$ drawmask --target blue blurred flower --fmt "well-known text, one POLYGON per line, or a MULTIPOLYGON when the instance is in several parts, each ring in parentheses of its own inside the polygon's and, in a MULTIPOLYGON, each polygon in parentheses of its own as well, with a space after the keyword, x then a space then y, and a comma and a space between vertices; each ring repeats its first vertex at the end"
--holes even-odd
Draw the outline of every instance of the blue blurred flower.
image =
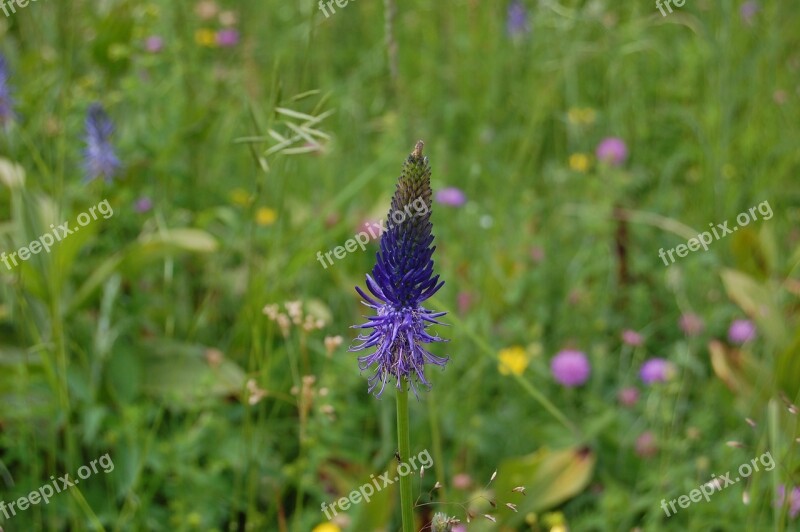
POLYGON ((114 126, 103 108, 99 103, 94 103, 89 107, 86 120, 86 145, 84 162, 86 173, 86 180, 90 181, 102 176, 106 181, 110 181, 120 169, 121 165, 110 142, 110 137, 114 130, 114 126))
POLYGON ((507 22, 507 32, 511 37, 527 34, 530 30, 527 18, 528 17, 526 9, 520 0, 512 0, 508 7, 507 22))
POLYGON ((14 101, 11 95, 11 91, 8 82, 8 71, 7 62, 4 56, 0 53, 0 126, 4 127, 11 123, 15 118, 15 114, 13 109, 14 101))
POLYGON ((358 359, 361 371, 374 366, 376 371, 369 379, 369 393, 381 384, 376 396, 380 397, 388 380, 394 379, 399 390, 406 379, 416 396, 418 383, 430 388, 424 374, 424 365, 429 364, 444 367, 449 359, 435 356, 422 346, 426 343, 446 341, 425 331, 432 324, 442 324, 436 319, 446 313, 427 310, 420 304, 437 292, 443 284, 433 272, 433 252, 430 216, 431 204, 430 169, 427 157, 422 156, 423 142, 418 142, 413 153, 406 160, 392 200, 385 231, 381 236, 380 247, 372 274, 366 276, 366 283, 371 296, 356 287, 366 306, 374 310, 375 315, 367 317, 367 322, 354 328, 373 329, 369 334, 362 333, 356 338, 362 344, 351 346, 350 352, 376 347, 376 351, 358 359))

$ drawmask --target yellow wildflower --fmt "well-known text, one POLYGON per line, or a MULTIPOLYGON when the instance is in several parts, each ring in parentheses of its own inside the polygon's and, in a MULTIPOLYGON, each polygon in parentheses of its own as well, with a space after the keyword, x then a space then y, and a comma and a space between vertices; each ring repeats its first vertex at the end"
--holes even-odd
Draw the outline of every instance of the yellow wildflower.
POLYGON ((575 125, 590 125, 595 122, 596 114, 593 108, 586 107, 588 108, 571 108, 568 110, 567 117, 569 123, 575 125))
POLYGON ((503 375, 521 375, 527 367, 529 363, 529 358, 524 348, 517 346, 501 349, 498 355, 499 360, 498 371, 503 375))
POLYGON ((313 528, 312 532, 341 532, 341 529, 335 524, 331 522, 325 522, 327 523, 322 523, 313 528))
POLYGON ((210 29, 205 28, 196 30, 195 35, 195 42, 201 46, 210 47, 214 47, 216 44, 216 33, 210 29))
POLYGON ((235 204, 242 206, 246 206, 250 204, 251 200, 250 196, 248 192, 241 188, 235 188, 230 194, 231 201, 235 204))
POLYGON ((582 173, 585 173, 589 169, 590 163, 590 158, 587 154, 583 153, 575 153, 570 156, 569 161, 569 165, 572 170, 582 173))
POLYGON ((263 226, 267 226, 273 224, 277 218, 277 214, 275 210, 267 207, 262 207, 257 210, 256 216, 256 220, 257 224, 263 226))

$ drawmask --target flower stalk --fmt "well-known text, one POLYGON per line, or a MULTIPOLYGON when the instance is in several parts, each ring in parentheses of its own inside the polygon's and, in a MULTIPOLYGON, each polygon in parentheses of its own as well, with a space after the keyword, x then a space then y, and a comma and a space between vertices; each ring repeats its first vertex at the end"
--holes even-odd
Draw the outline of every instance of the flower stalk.
MULTIPOLYGON (((397 432, 399 456, 404 460, 408 460, 411 452, 410 447, 409 413, 408 402, 408 390, 406 384, 403 382, 401 388, 397 390, 396 400, 397 412, 397 432)), ((413 505, 411 479, 411 475, 400 475, 400 484, 402 532, 413 532, 414 528, 413 505)))

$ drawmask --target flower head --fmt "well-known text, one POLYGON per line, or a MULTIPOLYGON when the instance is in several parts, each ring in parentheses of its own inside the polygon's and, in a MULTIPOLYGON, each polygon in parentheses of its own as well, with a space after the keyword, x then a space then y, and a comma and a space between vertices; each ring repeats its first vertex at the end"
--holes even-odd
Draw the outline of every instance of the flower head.
POLYGON ((145 213, 151 210, 153 205, 152 199, 146 196, 141 196, 143 197, 138 198, 135 203, 134 210, 139 213, 145 213))
POLYGON ((684 333, 688 336, 698 336, 704 329, 704 322, 698 315, 689 312, 682 315, 679 320, 679 326, 684 333))
POLYGON ((642 366, 640 370, 640 377, 645 384, 652 384, 656 382, 666 382, 673 376, 675 370, 673 364, 665 359, 661 358, 653 358, 646 361, 642 366))
POLYGON ((527 367, 529 362, 529 358, 524 348, 519 346, 516 346, 503 349, 498 354, 499 361, 498 370, 502 375, 521 375, 527 367))
POLYGON ((635 405, 638 400, 639 396, 639 392, 637 388, 631 387, 620 389, 617 395, 618 401, 623 405, 629 407, 635 405))
POLYGON ((749 25, 753 25, 753 19, 760 9, 758 3, 754 1, 747 1, 740 6, 740 16, 743 22, 749 25))
POLYGON ((0 127, 3 127, 7 125, 16 117, 13 109, 14 101, 12 98, 10 87, 8 83, 8 69, 7 62, 4 56, 0 53, 0 127))
POLYGON ((120 170, 121 164, 115 153, 109 138, 115 129, 103 107, 99 104, 94 102, 89 108, 86 120, 86 145, 84 162, 86 173, 86 180, 93 180, 101 176, 109 182, 116 174, 120 170))
POLYGON ((195 41, 198 45, 206 47, 212 47, 216 46, 217 42, 217 34, 212 29, 206 28, 200 28, 195 31, 195 41))
MULTIPOLYGON (((789 504, 789 515, 791 519, 795 519, 800 513, 800 487, 796 486, 791 489, 789 496, 790 497, 789 504)), ((782 485, 779 485, 777 490, 775 503, 778 508, 784 505, 786 501, 786 486, 782 485)))
POLYGON ((271 225, 275 222, 277 218, 277 214, 275 210, 267 207, 260 207, 256 213, 256 223, 261 226, 267 226, 271 225))
POLYGON ((435 202, 445 205, 458 207, 464 205, 466 202, 466 196, 463 191, 455 187, 446 187, 436 192, 435 197, 435 202))
POLYGON ((583 108, 573 107, 568 110, 567 117, 568 122, 573 125, 590 125, 594 123, 596 118, 596 112, 590 107, 583 108))
POLYGON ((634 347, 643 345, 643 339, 642 335, 632 330, 628 329, 623 331, 621 335, 623 342, 628 345, 634 347))
POLYGON ((527 12, 524 6, 520 0, 512 0, 508 7, 507 20, 507 31, 510 36, 514 37, 528 33, 530 29, 527 18, 527 12))
POLYGON ((237 45, 239 41, 239 32, 235 29, 231 28, 227 28, 221 30, 217 32, 216 37, 216 44, 221 47, 233 47, 237 45))
POLYGON ((614 137, 609 137, 602 140, 598 145, 596 149, 596 155, 599 161, 603 161, 613 166, 618 166, 624 163, 627 158, 628 153, 626 144, 622 139, 614 137))
POLYGON ((164 42, 162 37, 154 35, 149 37, 145 41, 145 49, 147 52, 155 54, 160 52, 163 50, 164 42))
POLYGON ((563 350, 556 355, 551 361, 551 372, 556 381, 566 387, 574 387, 582 385, 588 380, 591 370, 590 364, 585 354, 581 352, 573 350, 563 350))
POLYGON ((732 322, 729 329, 728 334, 729 342, 737 344, 743 344, 755 338, 756 336, 756 327, 753 322, 743 319, 737 319, 732 322))
POLYGON ((569 165, 572 170, 577 172, 584 173, 590 168, 591 161, 590 157, 584 153, 575 153, 569 156, 569 165))
POLYGON ((351 346, 351 352, 376 347, 375 352, 358 358, 360 370, 375 367, 375 373, 370 377, 368 391, 372 392, 380 384, 376 396, 380 397, 388 380, 395 379, 397 389, 401 389, 403 380, 407 380, 416 396, 418 383, 430 388, 424 374, 424 365, 429 364, 444 367, 449 359, 435 356, 424 348, 424 344, 445 341, 439 337, 428 333, 427 328, 432 324, 441 324, 436 318, 446 314, 425 309, 421 304, 437 292, 444 283, 433 273, 432 244, 430 169, 427 157, 422 156, 423 144, 420 140, 405 162, 391 204, 372 275, 366 275, 366 284, 371 295, 356 287, 366 306, 374 310, 375 315, 368 317, 366 323, 354 327, 371 330, 370 334, 362 333, 357 338, 362 344, 351 346))
POLYGON ((637 455, 643 458, 649 458, 655 455, 658 450, 658 445, 654 434, 650 431, 645 431, 637 437, 635 444, 635 450, 637 455))

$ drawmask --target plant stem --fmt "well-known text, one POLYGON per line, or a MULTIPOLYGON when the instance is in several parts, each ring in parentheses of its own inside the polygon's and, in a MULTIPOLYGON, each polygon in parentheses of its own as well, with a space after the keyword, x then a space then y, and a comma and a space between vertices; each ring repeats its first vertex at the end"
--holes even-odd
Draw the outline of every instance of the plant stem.
MULTIPOLYGON (((404 379, 400 387, 397 392, 397 424, 398 450, 402 461, 408 461, 410 454, 410 438, 408 404, 408 392, 404 379)), ((411 476, 400 476, 401 513, 402 519, 402 528, 403 532, 414 532, 411 476)))

